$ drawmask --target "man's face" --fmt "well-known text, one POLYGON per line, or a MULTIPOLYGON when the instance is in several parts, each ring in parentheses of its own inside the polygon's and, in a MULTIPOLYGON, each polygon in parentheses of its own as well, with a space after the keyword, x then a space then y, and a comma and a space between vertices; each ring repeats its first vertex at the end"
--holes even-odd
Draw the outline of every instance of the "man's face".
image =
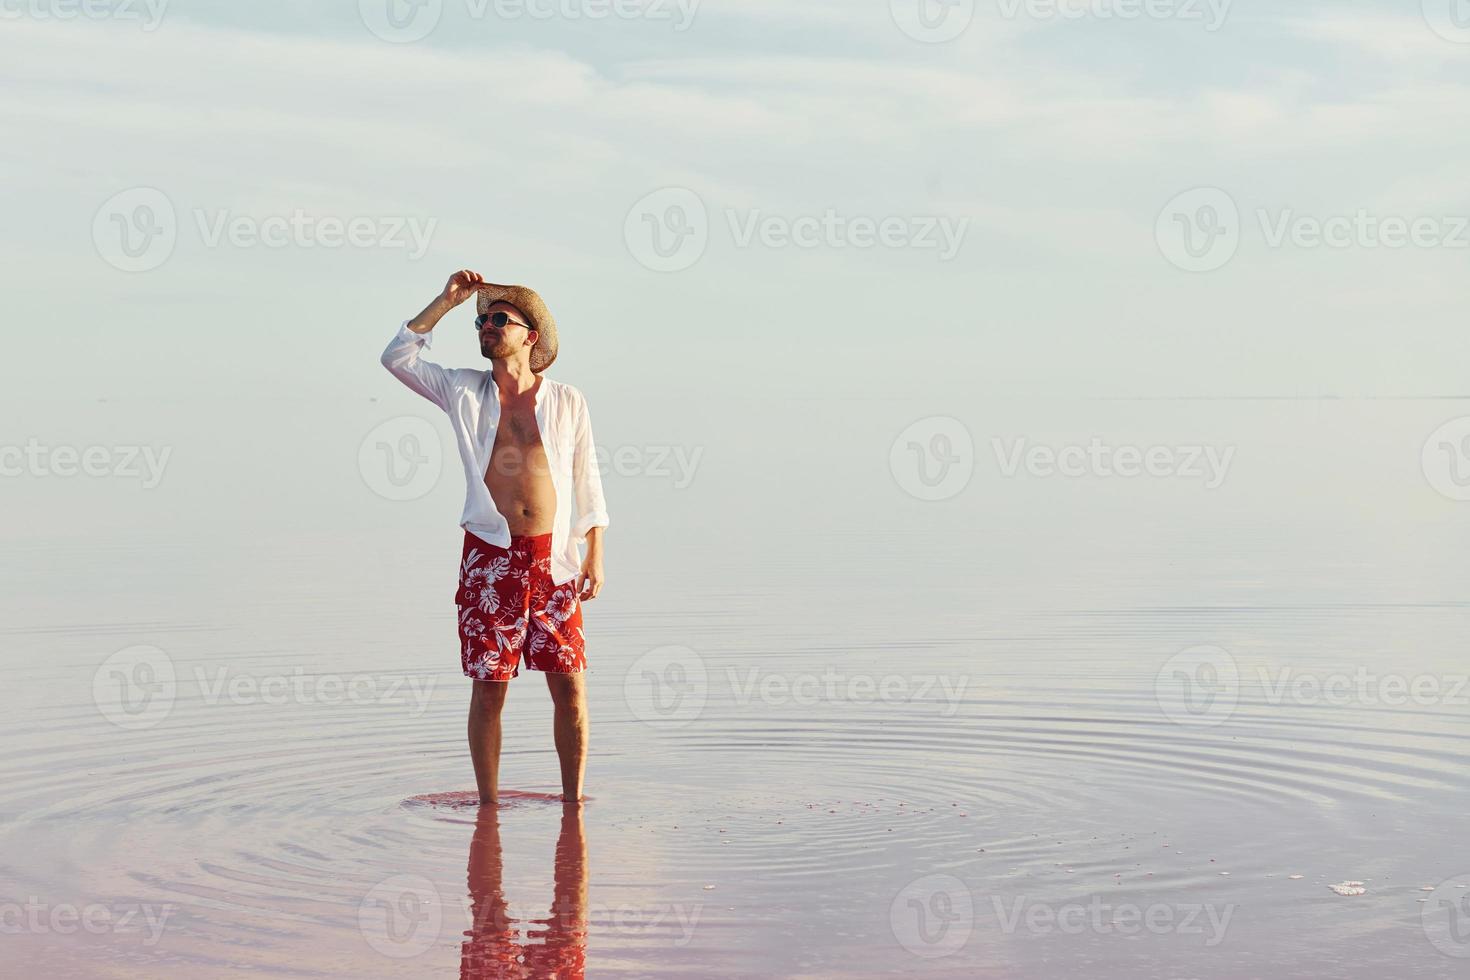
POLYGON ((520 348, 533 346, 536 334, 525 326, 529 321, 519 309, 509 303, 498 301, 489 306, 486 313, 504 312, 510 317, 503 328, 496 328, 488 319, 480 329, 480 344, 483 357, 493 359, 506 359, 515 355, 520 348))

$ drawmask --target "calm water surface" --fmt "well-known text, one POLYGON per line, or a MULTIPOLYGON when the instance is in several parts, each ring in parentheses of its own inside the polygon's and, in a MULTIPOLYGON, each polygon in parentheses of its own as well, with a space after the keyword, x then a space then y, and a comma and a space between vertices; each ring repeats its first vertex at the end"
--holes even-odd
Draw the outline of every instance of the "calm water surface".
POLYGON ((1356 536, 1287 521, 1202 523, 1157 513, 1112 521, 1012 509, 982 486, 972 526, 957 532, 952 509, 924 526, 660 534, 631 521, 612 556, 615 585, 589 608, 592 739, 587 806, 578 814, 558 804, 549 702, 540 676, 516 679, 507 710, 502 809, 478 813, 462 734, 469 690, 457 671, 451 611, 458 531, 132 533, 20 540, 7 567, 4 659, 12 708, 0 723, 0 878, 7 975, 88 976, 678 976, 1311 977, 1462 977, 1469 951, 1466 749, 1464 544, 1431 525, 1361 526, 1356 536))

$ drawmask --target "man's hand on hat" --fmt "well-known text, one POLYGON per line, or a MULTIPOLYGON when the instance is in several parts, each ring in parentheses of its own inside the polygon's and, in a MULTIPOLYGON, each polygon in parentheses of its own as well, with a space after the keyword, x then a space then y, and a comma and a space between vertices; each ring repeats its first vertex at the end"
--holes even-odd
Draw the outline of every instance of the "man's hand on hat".
POLYGON ((451 275, 441 295, 453 306, 457 306, 476 294, 485 281, 479 273, 468 270, 461 270, 451 275))

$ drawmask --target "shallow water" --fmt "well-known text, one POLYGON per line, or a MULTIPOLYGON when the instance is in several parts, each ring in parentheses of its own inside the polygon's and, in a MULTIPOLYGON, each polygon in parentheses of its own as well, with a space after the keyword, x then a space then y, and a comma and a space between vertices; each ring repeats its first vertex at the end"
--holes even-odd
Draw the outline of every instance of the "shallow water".
POLYGON ((463 795, 473 783, 462 737, 468 691, 456 668, 450 611, 457 533, 203 532, 185 538, 139 533, 17 541, 8 575, 5 665, 15 706, 0 724, 0 898, 6 902, 6 973, 59 976, 214 976, 241 969, 276 976, 856 975, 1171 977, 1461 976, 1470 856, 1464 846, 1468 746, 1463 548, 1434 524, 1357 528, 1181 519, 1166 507, 1134 517, 1008 505, 1007 486, 980 485, 986 503, 957 531, 953 511, 888 530, 840 529, 669 538, 629 527, 615 589, 587 607, 593 737, 586 807, 570 814, 558 803, 548 698, 534 673, 515 680, 507 710, 503 805, 492 820, 463 795), (1363 882, 1364 895, 1334 893, 1343 882, 1363 882), (1386 677, 1421 686, 1402 698, 1386 677))

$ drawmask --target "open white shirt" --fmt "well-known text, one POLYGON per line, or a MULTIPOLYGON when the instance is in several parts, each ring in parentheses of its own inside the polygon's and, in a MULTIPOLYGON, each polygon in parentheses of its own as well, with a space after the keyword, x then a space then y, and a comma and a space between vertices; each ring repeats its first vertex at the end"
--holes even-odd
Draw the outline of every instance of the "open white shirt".
MULTIPOLYGON (((500 513, 484 481, 494 443, 501 410, 497 388, 491 371, 465 368, 448 369, 420 358, 420 350, 431 345, 430 334, 413 333, 405 320, 381 356, 381 363, 407 386, 443 409, 450 420, 465 471, 467 490, 460 526, 491 544, 508 548, 511 537, 507 521, 500 513)), ((551 559, 552 582, 560 586, 581 572, 580 547, 589 528, 609 525, 594 447, 588 407, 581 390, 542 375, 535 399, 535 416, 549 466, 556 497, 551 559), (572 524, 573 501, 579 516, 572 524)))

